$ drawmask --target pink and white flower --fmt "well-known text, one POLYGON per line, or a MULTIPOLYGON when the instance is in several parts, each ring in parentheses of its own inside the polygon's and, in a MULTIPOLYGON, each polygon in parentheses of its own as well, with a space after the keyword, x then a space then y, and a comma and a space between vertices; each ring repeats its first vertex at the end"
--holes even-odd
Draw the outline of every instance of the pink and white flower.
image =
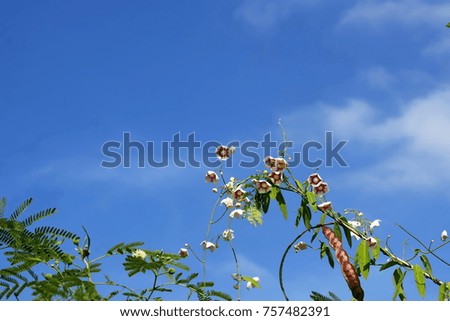
POLYGON ((377 240, 373 237, 368 237, 370 238, 366 239, 366 242, 369 247, 373 249, 375 248, 377 244, 377 240))
POLYGON ((201 245, 204 250, 210 250, 210 252, 214 252, 215 251, 217 247, 216 244, 213 243, 208 241, 203 241, 202 240, 201 245))
POLYGON ((276 170, 277 166, 276 165, 276 159, 270 156, 266 156, 268 157, 265 157, 264 162, 267 167, 273 170, 276 170))
POLYGON ((332 211, 332 203, 328 201, 329 202, 324 202, 318 205, 317 206, 318 209, 323 212, 330 211, 332 211))
POLYGON ((228 208, 232 208, 234 205, 234 200, 232 198, 228 197, 224 199, 221 202, 224 206, 228 208))
POLYGON ((314 173, 310 175, 307 180, 309 184, 313 186, 323 181, 319 174, 318 173, 314 173))
POLYGON ((218 183, 219 181, 219 176, 213 171, 208 171, 205 177, 205 182, 210 183, 218 183))
POLYGON ((282 184, 283 180, 283 176, 282 172, 280 172, 274 171, 269 174, 269 178, 272 182, 274 184, 278 186, 282 184))
POLYGON ((258 193, 262 194, 266 193, 270 191, 272 186, 270 183, 265 180, 258 180, 260 181, 255 180, 253 181, 255 185, 258 192, 258 193))
POLYGON ((245 197, 247 193, 246 192, 241 186, 239 186, 234 190, 233 195, 233 197, 238 201, 242 201, 245 197))
POLYGON ((320 181, 320 182, 314 185, 311 186, 313 186, 313 190, 316 195, 321 196, 330 191, 329 190, 328 184, 322 181, 320 181))
POLYGON ((189 252, 188 249, 184 248, 181 248, 179 252, 179 255, 184 258, 189 256, 189 252))
POLYGON ((221 160, 226 160, 234 153, 236 148, 233 146, 230 147, 221 145, 223 146, 217 146, 215 153, 217 157, 221 160))
POLYGON ((232 211, 229 216, 230 218, 234 218, 237 219, 242 218, 245 212, 245 210, 241 209, 236 209, 232 211))
POLYGON ((287 161, 283 158, 276 158, 275 161, 275 167, 276 167, 275 171, 282 171, 288 167, 288 165, 287 161))

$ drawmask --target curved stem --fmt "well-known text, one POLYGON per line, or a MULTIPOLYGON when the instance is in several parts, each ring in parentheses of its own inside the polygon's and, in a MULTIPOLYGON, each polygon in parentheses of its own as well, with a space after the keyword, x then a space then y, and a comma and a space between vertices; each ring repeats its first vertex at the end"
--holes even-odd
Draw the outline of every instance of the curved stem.
MULTIPOLYGON (((237 275, 239 276, 241 275, 240 271, 240 267, 234 247, 232 245, 231 241, 227 242, 229 243, 233 256, 235 262, 236 270, 237 275)), ((240 288, 241 290, 240 282, 238 282, 237 295, 237 301, 240 301, 240 288)))
POLYGON ((279 274, 278 272, 279 280, 279 284, 284 297, 286 301, 290 301, 287 295, 284 287, 283 276, 283 272, 284 264, 287 254, 292 247, 305 233, 310 231, 316 228, 318 228, 329 224, 319 224, 314 226, 313 226, 308 229, 306 229, 295 238, 287 247, 282 256, 279 267, 279 274))
MULTIPOLYGON (((426 249, 429 253, 448 266, 450 266, 450 264, 440 257, 433 252, 437 249, 437 248, 434 250, 432 250, 428 247, 416 237, 399 224, 396 225, 401 228, 401 229, 415 240, 426 249)), ((440 245, 438 248, 441 247, 440 245)), ((442 244, 445 245, 445 244, 446 243, 442 244)))

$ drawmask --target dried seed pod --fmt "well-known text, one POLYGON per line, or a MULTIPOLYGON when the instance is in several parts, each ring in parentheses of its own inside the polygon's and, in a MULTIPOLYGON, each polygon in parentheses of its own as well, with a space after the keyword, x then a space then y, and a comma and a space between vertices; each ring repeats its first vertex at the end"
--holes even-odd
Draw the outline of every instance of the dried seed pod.
POLYGON ((340 263, 342 272, 345 279, 351 291, 354 298, 360 301, 364 300, 364 292, 360 284, 359 278, 355 268, 350 262, 349 257, 346 251, 342 248, 342 243, 332 230, 328 227, 324 226, 322 228, 322 232, 327 239, 330 245, 335 251, 336 259, 340 263))

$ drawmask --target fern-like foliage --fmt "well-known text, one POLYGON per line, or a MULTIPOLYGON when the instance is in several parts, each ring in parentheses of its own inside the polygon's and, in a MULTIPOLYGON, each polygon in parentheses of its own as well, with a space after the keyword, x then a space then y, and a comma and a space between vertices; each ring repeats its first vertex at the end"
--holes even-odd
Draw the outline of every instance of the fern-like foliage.
POLYGON ((50 264, 50 262, 56 261, 70 265, 73 261, 74 257, 65 253, 61 247, 65 240, 69 240, 76 245, 79 243, 79 238, 76 234, 57 228, 49 226, 42 226, 32 230, 28 228, 36 222, 56 213, 56 209, 52 208, 37 212, 26 217, 22 221, 18 218, 23 216, 25 211, 32 203, 32 198, 27 199, 16 208, 8 218, 5 214, 6 198, 0 198, 0 254, 5 257, 7 263, 6 266, 0 266, 0 299, 8 299, 12 296, 17 298, 25 288, 30 287, 38 281, 38 275, 34 270, 38 264, 50 264))
POLYGON ((341 300, 337 295, 330 291, 328 292, 329 296, 327 296, 315 291, 311 291, 310 298, 314 301, 341 301, 341 300))

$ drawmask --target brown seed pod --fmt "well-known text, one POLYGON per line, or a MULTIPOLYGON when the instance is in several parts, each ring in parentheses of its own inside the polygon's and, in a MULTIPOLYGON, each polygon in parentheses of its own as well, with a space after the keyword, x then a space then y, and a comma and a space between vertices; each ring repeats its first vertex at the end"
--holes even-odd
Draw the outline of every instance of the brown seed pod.
POLYGON ((349 257, 346 251, 342 248, 342 243, 332 230, 328 227, 324 226, 322 228, 322 232, 327 239, 330 245, 335 251, 336 259, 341 265, 341 269, 344 277, 351 291, 354 298, 360 301, 364 300, 364 292, 360 284, 359 278, 355 268, 350 262, 349 257))

